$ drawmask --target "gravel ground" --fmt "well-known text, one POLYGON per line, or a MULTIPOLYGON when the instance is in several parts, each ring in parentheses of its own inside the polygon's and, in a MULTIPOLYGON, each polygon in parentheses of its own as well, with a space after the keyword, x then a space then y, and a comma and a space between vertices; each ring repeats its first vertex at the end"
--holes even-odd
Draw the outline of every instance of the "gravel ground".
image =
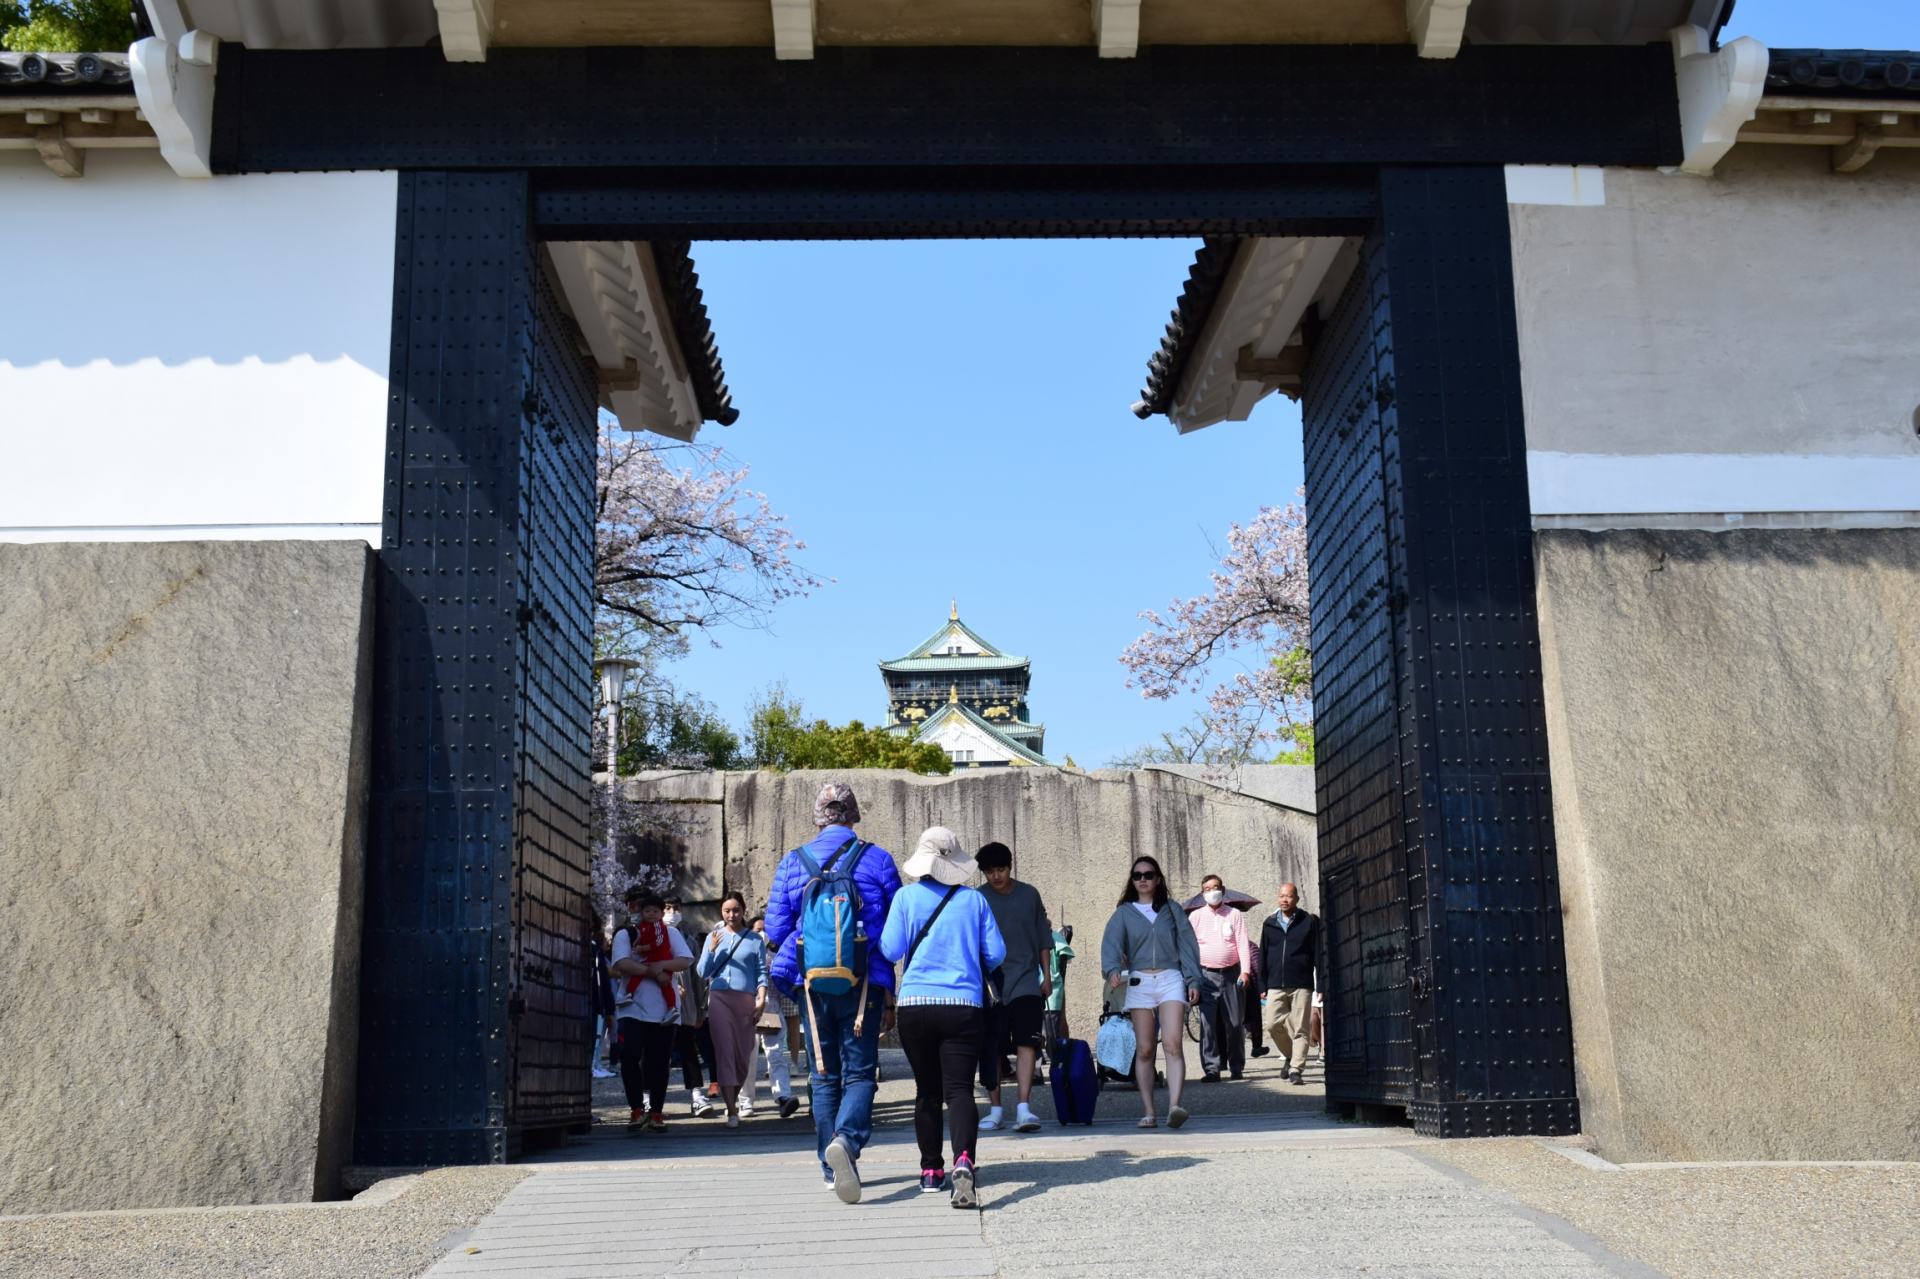
POLYGON ((529 1171, 518 1167, 483 1166, 432 1170, 413 1180, 396 1200, 376 1206, 347 1203, 72 1215, 0 1221, 0 1275, 10 1279, 147 1279, 399 1279, 420 1274, 458 1241, 459 1234, 490 1212, 529 1171))
POLYGON ((1422 1154, 1445 1162, 1533 1207, 1562 1218, 1614 1249, 1676 1279, 1741 1279, 1762 1274, 1777 1279, 1920 1275, 1920 1166, 1858 1168, 1775 1166, 1630 1170, 1618 1173, 1584 1168, 1528 1139, 1435 1142, 1421 1147, 1422 1154))

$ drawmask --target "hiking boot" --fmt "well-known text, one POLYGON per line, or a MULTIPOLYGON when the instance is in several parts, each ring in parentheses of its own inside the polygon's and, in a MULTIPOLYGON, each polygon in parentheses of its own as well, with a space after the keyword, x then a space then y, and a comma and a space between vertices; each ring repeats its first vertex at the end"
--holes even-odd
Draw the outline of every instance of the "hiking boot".
POLYGON ((947 1177, 944 1169, 923 1169, 920 1175, 919 1188, 922 1193, 937 1193, 947 1189, 947 1177))
POLYGON ((860 1201, 862 1189, 856 1161, 850 1147, 843 1137, 837 1135, 828 1144, 825 1155, 831 1174, 832 1189, 842 1202, 850 1205, 860 1201))
POLYGON ((779 1100, 779 1114, 781 1119, 789 1119, 797 1112, 800 1106, 800 1099, 796 1096, 789 1096, 779 1100))
POLYGON ((957 1209, 974 1209, 977 1205, 975 1168, 969 1156, 962 1155, 957 1158, 950 1177, 951 1189, 950 1205, 957 1209))

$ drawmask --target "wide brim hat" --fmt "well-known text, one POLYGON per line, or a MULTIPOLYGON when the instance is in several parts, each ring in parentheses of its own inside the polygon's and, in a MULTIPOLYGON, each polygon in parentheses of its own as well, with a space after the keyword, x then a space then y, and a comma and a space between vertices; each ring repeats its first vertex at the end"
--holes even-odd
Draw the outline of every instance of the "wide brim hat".
POLYGON ((920 837, 912 854, 903 865, 904 873, 916 879, 931 878, 939 883, 951 886, 965 885, 972 879, 975 867, 951 829, 936 826, 927 829, 920 837))

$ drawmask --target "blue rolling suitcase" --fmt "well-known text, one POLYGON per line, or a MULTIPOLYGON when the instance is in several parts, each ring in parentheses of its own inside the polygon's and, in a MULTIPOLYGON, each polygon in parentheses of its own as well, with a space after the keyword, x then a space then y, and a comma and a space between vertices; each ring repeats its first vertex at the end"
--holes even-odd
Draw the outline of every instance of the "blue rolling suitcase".
POLYGON ((1081 1040, 1054 1041, 1050 1055, 1050 1080, 1056 1115, 1062 1125, 1073 1123, 1092 1125, 1099 1088, 1099 1083, 1091 1050, 1086 1042, 1081 1040))

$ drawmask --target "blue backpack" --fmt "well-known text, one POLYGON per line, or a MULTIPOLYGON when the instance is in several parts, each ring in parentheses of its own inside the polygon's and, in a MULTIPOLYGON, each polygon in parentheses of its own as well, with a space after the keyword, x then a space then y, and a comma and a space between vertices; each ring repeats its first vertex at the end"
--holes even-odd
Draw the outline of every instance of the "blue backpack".
POLYGON ((862 854, 872 846, 856 837, 848 840, 821 866, 803 848, 795 850, 810 878, 803 892, 798 933, 798 961, 805 989, 835 997, 864 986, 868 975, 867 940, 861 915, 861 901, 854 874, 862 854))

